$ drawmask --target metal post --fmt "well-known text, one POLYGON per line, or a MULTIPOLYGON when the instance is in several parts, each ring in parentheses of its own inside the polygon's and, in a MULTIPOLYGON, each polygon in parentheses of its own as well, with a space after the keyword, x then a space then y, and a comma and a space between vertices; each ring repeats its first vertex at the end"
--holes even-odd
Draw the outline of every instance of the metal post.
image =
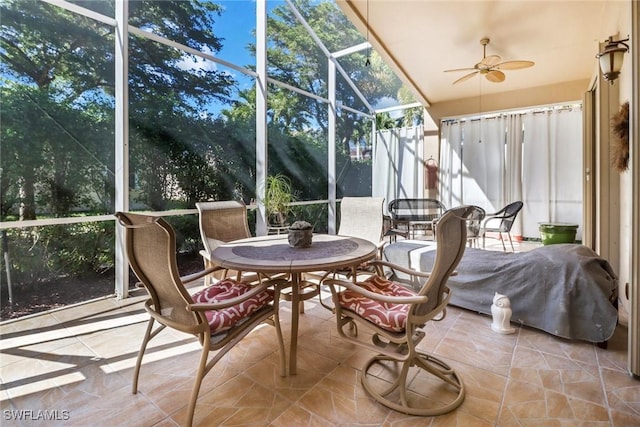
POLYGON ((10 304, 13 304, 12 287, 11 275, 10 266, 10 260, 8 246, 8 239, 7 235, 6 230, 2 230, 2 246, 5 265, 7 279, 8 289, 8 300, 10 304))
POLYGON ((266 55, 267 45, 267 23, 266 0, 257 0, 256 5, 256 96, 256 199, 258 208, 256 212, 256 235, 267 235, 267 226, 266 211, 263 200, 265 195, 268 165, 267 150, 267 60, 266 55))
MULTIPOLYGON (((128 1, 116 1, 116 8, 115 66, 115 142, 115 211, 129 211, 129 155, 128 95, 128 1)), ((116 223, 115 266, 116 283, 115 288, 117 298, 122 299, 128 297, 129 273, 129 267, 125 249, 124 228, 116 223)))

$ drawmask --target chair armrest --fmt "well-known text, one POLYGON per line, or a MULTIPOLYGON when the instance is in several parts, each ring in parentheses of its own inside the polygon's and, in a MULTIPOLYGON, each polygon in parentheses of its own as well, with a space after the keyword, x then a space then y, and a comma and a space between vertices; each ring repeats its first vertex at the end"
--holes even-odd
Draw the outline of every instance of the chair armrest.
POLYGON ((430 276, 431 272, 423 272, 415 270, 405 267, 386 261, 379 260, 371 261, 371 265, 390 268, 390 269, 399 271, 409 275, 426 278, 430 276))
POLYGON ((210 267, 201 271, 188 275, 180 277, 180 279, 184 285, 185 284, 190 283, 218 270, 223 270, 223 268, 219 267, 215 266, 217 267, 210 267))
POLYGON ((207 249, 202 249, 199 251, 199 255, 206 260, 209 260, 210 262, 210 254, 207 249))
POLYGON ((486 228, 488 223, 492 221, 501 221, 501 220, 510 218, 511 217, 500 215, 498 216, 491 216, 485 217, 481 223, 480 228, 486 228))
POLYGON ((351 282, 337 279, 326 279, 323 283, 331 287, 333 293, 337 292, 333 286, 341 286, 360 294, 372 300, 397 304, 419 304, 428 302, 428 297, 419 295, 413 296, 395 296, 383 295, 369 291, 351 282))

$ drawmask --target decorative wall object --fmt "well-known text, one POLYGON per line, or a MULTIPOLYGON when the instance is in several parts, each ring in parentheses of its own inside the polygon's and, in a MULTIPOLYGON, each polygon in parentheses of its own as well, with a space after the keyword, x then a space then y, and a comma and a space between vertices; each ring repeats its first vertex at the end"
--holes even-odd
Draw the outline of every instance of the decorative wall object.
POLYGON ((627 102, 620 106, 619 112, 612 116, 611 121, 611 130, 612 134, 611 147, 611 158, 612 166, 619 172, 624 172, 628 169, 629 153, 629 103, 627 102))

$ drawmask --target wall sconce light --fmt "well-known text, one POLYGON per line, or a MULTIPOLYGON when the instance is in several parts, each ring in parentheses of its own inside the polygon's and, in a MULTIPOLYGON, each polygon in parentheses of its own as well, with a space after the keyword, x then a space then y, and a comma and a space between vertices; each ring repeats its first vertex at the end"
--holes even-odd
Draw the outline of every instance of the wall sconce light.
POLYGON ((604 50, 596 55, 599 61, 600 66, 604 79, 609 81, 612 84, 619 76, 625 54, 628 50, 629 46, 625 42, 629 41, 629 38, 623 40, 615 41, 613 40, 613 36, 610 36, 604 50))

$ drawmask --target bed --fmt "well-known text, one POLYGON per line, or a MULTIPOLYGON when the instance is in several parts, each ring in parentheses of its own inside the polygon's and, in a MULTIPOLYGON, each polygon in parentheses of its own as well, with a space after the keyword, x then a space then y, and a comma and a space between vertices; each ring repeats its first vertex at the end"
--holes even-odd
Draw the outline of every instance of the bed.
MULTIPOLYGON (((603 343, 610 339, 617 323, 617 278, 609 263, 589 248, 579 244, 554 244, 519 253, 510 253, 467 248, 456 270, 458 274, 449 278, 448 285, 452 290, 451 305, 490 315, 493 297, 496 292, 506 295, 511 301, 512 316, 511 321, 539 329, 562 338, 583 340, 596 343, 603 343)), ((385 260, 421 271, 429 271, 433 265, 436 243, 410 240, 406 240, 387 245, 384 250, 385 260)))

